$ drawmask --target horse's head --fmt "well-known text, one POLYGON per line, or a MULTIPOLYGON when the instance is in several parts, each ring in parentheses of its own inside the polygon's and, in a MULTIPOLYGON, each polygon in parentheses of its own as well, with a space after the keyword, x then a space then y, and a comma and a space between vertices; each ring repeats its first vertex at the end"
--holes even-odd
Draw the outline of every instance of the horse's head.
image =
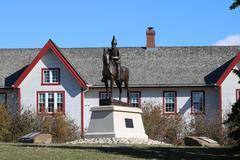
POLYGON ((104 48, 103 58, 103 62, 104 64, 109 65, 110 61, 109 59, 110 55, 109 57, 109 51, 105 49, 104 48))

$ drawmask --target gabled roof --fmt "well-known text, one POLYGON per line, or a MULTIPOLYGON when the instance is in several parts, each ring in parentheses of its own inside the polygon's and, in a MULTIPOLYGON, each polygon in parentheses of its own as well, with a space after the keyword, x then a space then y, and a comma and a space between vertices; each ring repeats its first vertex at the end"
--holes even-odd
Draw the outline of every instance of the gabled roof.
POLYGON ((71 65, 65 58, 54 43, 53 44, 52 40, 49 40, 32 61, 29 65, 21 69, 19 72, 22 72, 19 75, 19 76, 15 82, 14 81, 13 87, 17 88, 25 78, 39 61, 47 52, 50 48, 51 49, 53 54, 55 54, 57 58, 61 61, 68 70, 81 86, 82 87, 86 87, 86 83, 85 82, 79 75, 71 65))
MULTIPOLYGON (((236 56, 240 51, 240 46, 210 46, 206 47, 158 47, 152 50, 141 47, 123 47, 119 49, 122 58, 122 65, 129 67, 130 71, 130 86, 135 87, 173 86, 196 86, 215 85, 236 56)), ((101 81, 102 71, 102 58, 103 48, 58 48, 59 51, 63 56, 81 77, 83 79, 88 83, 96 87, 104 85, 101 81)), ((26 70, 26 66, 30 64, 37 55, 40 49, 0 49, 0 86, 4 87, 9 86, 15 83, 17 78, 26 70)))

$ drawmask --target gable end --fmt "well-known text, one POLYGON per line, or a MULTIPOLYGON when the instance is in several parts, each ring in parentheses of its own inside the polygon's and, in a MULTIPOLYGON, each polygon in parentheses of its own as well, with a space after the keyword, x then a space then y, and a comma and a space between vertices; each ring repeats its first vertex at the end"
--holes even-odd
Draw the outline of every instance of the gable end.
POLYGON ((14 84, 13 86, 14 88, 18 88, 19 86, 26 77, 31 71, 33 68, 39 61, 47 52, 50 48, 54 54, 55 54, 68 70, 77 81, 80 85, 80 86, 84 88, 86 87, 86 83, 79 75, 69 62, 66 59, 58 49, 54 43, 50 38, 48 41, 41 50, 38 54, 33 60, 29 66, 28 64, 28 66, 17 80, 14 84))

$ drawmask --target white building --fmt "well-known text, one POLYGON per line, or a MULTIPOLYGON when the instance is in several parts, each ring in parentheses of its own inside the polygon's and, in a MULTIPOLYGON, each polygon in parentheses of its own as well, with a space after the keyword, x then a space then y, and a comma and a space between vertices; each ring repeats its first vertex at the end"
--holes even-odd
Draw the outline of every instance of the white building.
MULTIPOLYGON (((136 107, 140 107, 144 103, 153 103, 162 105, 164 114, 181 114, 190 119, 199 114, 204 114, 210 118, 215 118, 220 115, 222 117, 231 109, 231 105, 237 100, 240 94, 239 78, 231 72, 233 68, 239 68, 240 56, 240 46, 218 46, 196 47, 155 47, 155 31, 151 28, 147 30, 147 47, 124 47, 119 49, 121 55, 122 65, 127 66, 130 71, 130 103, 136 107)), ((99 99, 106 96, 104 85, 101 81, 102 73, 102 60, 103 48, 58 48, 50 39, 42 49, 0 49, 0 103, 5 104, 13 111, 29 109, 40 115, 45 109, 48 114, 53 114, 57 111, 62 112, 72 118, 83 129, 88 127, 89 120, 91 115, 90 108, 99 105, 99 99)), ((112 94, 114 98, 118 98, 118 92, 115 88, 112 94)), ((127 102, 126 92, 123 92, 123 101, 127 102)))

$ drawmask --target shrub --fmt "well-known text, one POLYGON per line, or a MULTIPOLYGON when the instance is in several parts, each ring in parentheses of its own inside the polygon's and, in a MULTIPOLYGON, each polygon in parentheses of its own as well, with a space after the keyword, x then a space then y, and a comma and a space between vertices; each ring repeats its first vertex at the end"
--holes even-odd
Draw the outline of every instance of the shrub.
POLYGON ((8 134, 9 136, 10 130, 10 117, 4 105, 3 107, 1 104, 0 109, 0 141, 6 141, 7 139, 8 134))
POLYGON ((201 136, 208 137, 219 142, 220 144, 224 144, 224 141, 225 139, 221 121, 221 119, 218 115, 217 118, 206 119, 206 116, 203 114, 198 114, 200 115, 195 115, 194 117, 189 124, 190 132, 189 134, 192 136, 201 136))
POLYGON ((183 138, 188 135, 195 136, 203 136, 208 137, 219 142, 221 144, 225 144, 229 143, 227 137, 226 139, 226 134, 227 130, 223 130, 220 117, 218 116, 217 118, 211 119, 206 119, 205 115, 203 114, 195 115, 193 119, 192 119, 190 123, 186 123, 183 117, 184 116, 179 114, 169 115, 164 115, 162 112, 162 107, 159 105, 145 104, 143 107, 143 121, 146 133, 149 137, 149 138, 157 140, 163 141, 174 144, 180 144, 183 142, 183 138))
POLYGON ((20 114, 21 113, 16 113, 11 115, 11 122, 10 129, 10 133, 8 137, 8 141, 14 142, 19 140, 20 137, 24 135, 29 133, 38 131, 38 121, 35 114, 29 110, 25 110, 25 111, 20 114))
POLYGON ((45 133, 49 133, 52 134, 53 138, 53 142, 58 143, 66 142, 68 141, 72 141, 78 138, 79 138, 79 129, 73 120, 72 120, 66 116, 60 113, 56 113, 55 115, 41 115, 39 116, 40 124, 39 128, 41 132, 45 133))
POLYGON ((0 107, 0 141, 3 141, 14 142, 18 141, 20 137, 26 134, 33 132, 37 132, 48 133, 52 134, 53 138, 53 142, 60 143, 77 139, 79 136, 78 128, 74 121, 70 119, 66 116, 60 113, 57 113, 53 115, 49 115, 45 114, 37 116, 36 115, 36 114, 29 110, 25 110, 25 111, 21 113, 9 114, 5 108, 6 107, 0 107))
POLYGON ((142 116, 144 125, 145 127, 146 134, 152 139, 162 141, 169 143, 175 144, 177 145, 182 143, 183 139, 187 132, 187 126, 182 116, 178 114, 174 115, 164 115, 162 112, 162 107, 159 105, 154 105, 147 103, 149 104, 144 104, 142 108, 143 112, 142 116))

